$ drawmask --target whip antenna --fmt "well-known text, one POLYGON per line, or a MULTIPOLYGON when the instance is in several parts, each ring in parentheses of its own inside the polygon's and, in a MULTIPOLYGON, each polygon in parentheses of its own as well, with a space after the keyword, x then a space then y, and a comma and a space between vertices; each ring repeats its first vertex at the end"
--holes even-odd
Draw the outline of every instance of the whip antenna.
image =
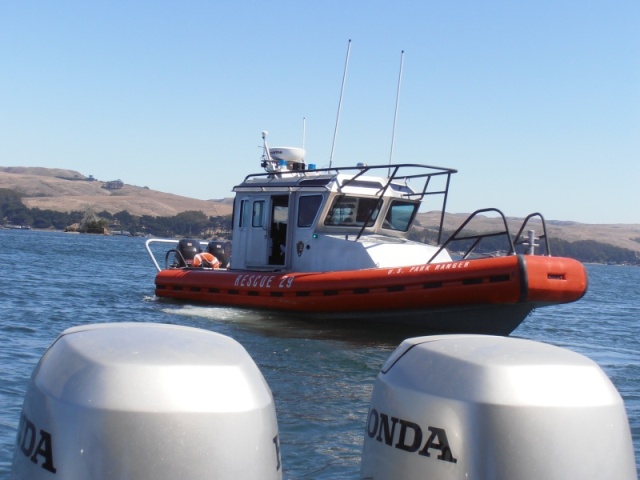
POLYGON ((303 117, 303 125, 302 146, 303 150, 305 148, 306 132, 306 117, 303 117))
POLYGON ((337 134, 340 115, 343 96, 346 79, 347 69, 349 60, 349 56, 351 43, 351 39, 349 39, 348 44, 347 53, 346 57, 341 90, 336 121, 331 151, 329 164, 329 168, 331 168, 337 134))
POLYGON ((403 64, 404 50, 402 50, 401 53, 400 69, 399 72, 397 88, 397 92, 395 108, 392 133, 391 144, 389 160, 389 164, 391 164, 392 160, 394 145, 397 115, 398 113, 399 100, 401 83, 402 76, 403 64))

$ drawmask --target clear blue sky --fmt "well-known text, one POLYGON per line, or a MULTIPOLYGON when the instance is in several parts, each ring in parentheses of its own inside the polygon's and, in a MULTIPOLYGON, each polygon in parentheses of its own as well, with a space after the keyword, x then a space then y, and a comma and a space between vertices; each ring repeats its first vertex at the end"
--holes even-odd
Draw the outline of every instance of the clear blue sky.
POLYGON ((232 188, 247 174, 259 171, 261 131, 268 129, 270 146, 301 146, 303 117, 306 121, 307 162, 325 166, 329 160, 348 40, 353 40, 333 165, 364 163, 388 163, 401 50, 405 51, 402 84, 393 158, 397 162, 423 163, 456 168, 448 210, 455 213, 496 206, 512 217, 540 210, 548 220, 571 220, 588 223, 640 223, 640 4, 639 0, 585 1, 313 1, 40 1, 0 1, 0 160, 1 166, 37 166, 73 169, 102 180, 115 180, 200 199, 230 197, 232 188))

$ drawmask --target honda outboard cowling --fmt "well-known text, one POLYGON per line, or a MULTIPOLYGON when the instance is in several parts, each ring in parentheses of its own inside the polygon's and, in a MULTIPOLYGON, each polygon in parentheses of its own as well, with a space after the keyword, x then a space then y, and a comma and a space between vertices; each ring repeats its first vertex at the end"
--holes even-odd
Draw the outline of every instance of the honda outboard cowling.
POLYGON ((381 480, 437 479, 442 480, 474 478, 480 480, 561 479, 627 480, 637 478, 631 435, 623 401, 605 374, 594 362, 579 354, 553 346, 521 339, 484 336, 457 335, 414 338, 403 342, 383 366, 375 383, 366 426, 360 479, 381 480))
MULTIPOLYGON (((32 375, 21 414, 11 475, 12 480, 101 480, 282 479, 279 438, 273 398, 264 378, 244 348, 229 337, 193 328, 157 324, 121 323, 77 327, 64 331, 42 357, 32 375)), ((637 479, 630 429, 622 399, 602 370, 588 358, 564 349, 521 339, 472 335, 453 335, 405 339, 384 364, 375 383, 365 429, 360 480, 461 479, 493 480, 560 479, 629 480, 637 479)))
POLYGON ((69 480, 140 480, 281 479, 277 422, 272 395, 258 368, 243 347, 229 337, 193 328, 157 324, 121 323, 86 326, 69 329, 62 333, 44 355, 33 373, 22 411, 11 476, 16 480, 62 479, 69 480))
POLYGON ((185 238, 180 240, 179 241, 176 250, 174 262, 177 267, 191 266, 191 265, 196 254, 203 252, 199 241, 194 239, 185 238))

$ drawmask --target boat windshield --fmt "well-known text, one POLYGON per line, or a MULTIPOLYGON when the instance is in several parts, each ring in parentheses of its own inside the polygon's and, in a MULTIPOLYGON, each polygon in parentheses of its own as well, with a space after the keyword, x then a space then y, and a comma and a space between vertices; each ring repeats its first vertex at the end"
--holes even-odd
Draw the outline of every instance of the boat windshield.
POLYGON ((325 219, 324 224, 328 226, 345 226, 362 227, 367 222, 367 226, 373 225, 379 213, 382 204, 382 200, 378 198, 349 196, 345 195, 341 195, 336 198, 325 219))
POLYGON ((419 206, 419 203, 401 200, 393 200, 388 210, 383 223, 383 228, 393 230, 406 232, 412 223, 419 206))

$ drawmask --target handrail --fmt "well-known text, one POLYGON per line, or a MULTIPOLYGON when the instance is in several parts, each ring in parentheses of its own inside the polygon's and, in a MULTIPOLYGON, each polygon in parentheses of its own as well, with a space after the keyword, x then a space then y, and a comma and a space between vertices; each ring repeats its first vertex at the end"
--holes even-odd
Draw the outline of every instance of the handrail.
POLYGON ((172 252, 177 258, 179 256, 180 263, 172 265, 175 267, 183 266, 187 266, 187 262, 182 254, 178 249, 173 248, 169 250, 168 250, 165 255, 165 269, 169 269, 169 257, 172 252))
MULTIPOLYGON (((154 238, 148 239, 145 243, 145 247, 148 253, 158 272, 162 270, 153 252, 150 247, 151 244, 156 243, 162 243, 178 245, 179 240, 175 239, 165 239, 154 238)), ((180 257, 180 259, 185 266, 187 263, 182 254, 177 248, 173 248, 168 250, 165 254, 165 269, 170 268, 169 263, 169 257, 172 253, 180 257)), ((208 242, 199 240, 200 246, 206 246, 208 242)))
POLYGON ((545 220, 541 213, 535 212, 528 215, 524 220, 515 238, 514 245, 528 245, 531 252, 536 245, 530 244, 536 239, 544 239, 545 245, 546 256, 552 256, 551 252, 547 233, 545 220), (539 237, 530 239, 521 238, 526 226, 531 218, 533 218, 538 216, 542 224, 542 228, 543 232, 539 237))
MULTIPOLYGON (((178 244, 178 240, 166 239, 148 239, 145 243, 145 247, 158 272, 162 270, 155 257, 150 247, 151 243, 165 243, 178 244)), ((166 258, 165 261, 166 264, 166 258)))
POLYGON ((509 245, 508 255, 516 254, 516 247, 522 245, 528 246, 527 254, 535 254, 535 240, 544 240, 545 256, 551 256, 550 246, 544 218, 540 212, 531 213, 525 218, 516 235, 512 238, 505 216, 499 209, 493 208, 485 208, 473 212, 447 239, 438 249, 435 253, 426 263, 431 263, 451 242, 466 240, 475 240, 463 255, 462 259, 467 259, 483 239, 492 237, 505 236, 509 245), (498 213, 503 223, 504 229, 489 233, 480 233, 461 236, 460 234, 465 228, 477 215, 486 212, 493 212, 498 213), (531 230, 528 238, 523 236, 524 231, 530 220, 535 217, 538 217, 542 224, 543 233, 539 237, 535 237, 535 231, 531 230))
MULTIPOLYGON (((389 185, 394 181, 406 182, 412 179, 424 178, 425 182, 432 177, 437 176, 446 175, 450 178, 452 174, 457 173, 457 169, 421 164, 417 164, 405 163, 407 164, 373 165, 360 164, 353 166, 339 167, 319 168, 312 170, 297 170, 278 172, 255 173, 247 175, 242 183, 246 182, 250 179, 260 178, 271 179, 285 175, 297 178, 306 178, 318 176, 318 174, 329 174, 335 176, 342 173, 356 172, 353 178, 345 180, 342 186, 346 186, 350 183, 367 174, 379 170, 389 170, 393 168, 394 172, 388 179, 389 185), (427 172, 415 174, 398 175, 399 169, 420 169, 427 170, 427 172)), ((418 201, 422 199, 427 194, 447 193, 447 189, 440 192, 426 192, 426 189, 421 189, 414 195, 419 195, 418 201)), ((388 175, 382 174, 376 174, 385 178, 388 175)), ((449 183, 447 180, 447 188, 449 183)))
MULTIPOLYGON (((327 180, 327 185, 333 181, 342 180, 337 188, 341 189, 357 182, 364 176, 368 174, 383 179, 376 193, 377 197, 382 198, 390 188, 395 188, 403 185, 407 187, 402 196, 421 203, 425 197, 438 195, 442 196, 438 234, 438 244, 441 240, 452 173, 457 173, 456 169, 423 164, 403 163, 385 165, 374 165, 358 164, 354 166, 321 168, 310 170, 288 170, 277 172, 255 173, 247 175, 241 184, 234 186, 234 192, 244 188, 263 188, 274 187, 274 179, 286 179, 290 181, 285 184, 278 183, 279 188, 294 188, 307 180, 320 177, 327 180), (445 186, 439 190, 429 191, 432 178, 445 175, 445 186), (407 184, 411 180, 419 180, 417 185, 410 189, 407 184), (337 178, 342 173, 351 173, 350 178, 337 178)), ((374 209, 369 212, 367 219, 355 237, 355 242, 360 239, 368 227, 368 221, 373 213, 374 209)))
POLYGON ((470 255, 480 242, 484 238, 499 236, 506 236, 509 244, 509 250, 507 254, 511 255, 515 254, 515 246, 510 234, 506 218, 502 211, 496 208, 486 208, 477 210, 470 215, 447 239, 444 243, 443 242, 435 253, 426 263, 429 264, 453 241, 468 240, 475 240, 463 255, 463 259, 466 259, 470 255), (488 233, 484 233, 462 236, 458 236, 464 229, 477 215, 486 212, 497 212, 502 219, 504 227, 503 231, 488 233))

